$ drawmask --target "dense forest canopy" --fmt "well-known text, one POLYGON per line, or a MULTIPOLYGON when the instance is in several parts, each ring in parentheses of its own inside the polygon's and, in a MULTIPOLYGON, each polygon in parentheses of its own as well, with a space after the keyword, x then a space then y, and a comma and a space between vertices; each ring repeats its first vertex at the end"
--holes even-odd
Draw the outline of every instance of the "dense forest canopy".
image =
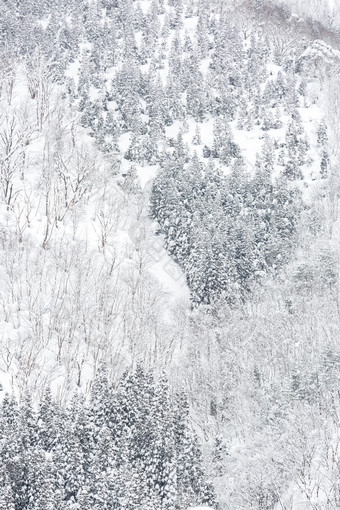
POLYGON ((0 481, 0 505, 3 510, 26 509, 58 509, 75 508, 80 509, 171 508, 198 505, 214 505, 214 490, 204 479, 200 452, 197 440, 188 425, 188 405, 184 395, 171 396, 165 375, 156 384, 151 373, 145 372, 140 364, 134 373, 124 375, 117 388, 112 388, 108 383, 105 366, 101 367, 94 382, 90 400, 88 404, 76 393, 66 409, 60 407, 53 399, 49 390, 45 392, 38 409, 34 409, 29 395, 25 394, 19 407, 13 398, 6 396, 2 403, 0 415, 0 481))

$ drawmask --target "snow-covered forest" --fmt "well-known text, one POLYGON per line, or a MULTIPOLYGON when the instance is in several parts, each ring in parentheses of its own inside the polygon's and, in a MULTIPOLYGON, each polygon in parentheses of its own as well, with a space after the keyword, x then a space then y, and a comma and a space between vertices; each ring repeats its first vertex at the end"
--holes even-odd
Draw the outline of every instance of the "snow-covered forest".
POLYGON ((222 510, 334 510, 340 506, 340 79, 340 6, 336 2, 259 0, 0 0, 0 510, 181 510, 201 506, 222 510))

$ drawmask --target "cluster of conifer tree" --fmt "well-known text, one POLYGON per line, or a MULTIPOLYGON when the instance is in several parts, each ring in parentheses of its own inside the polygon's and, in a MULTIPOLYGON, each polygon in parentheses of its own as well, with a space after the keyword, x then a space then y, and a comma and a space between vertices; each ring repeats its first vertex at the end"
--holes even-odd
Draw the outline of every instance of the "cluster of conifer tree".
POLYGON ((32 405, 29 395, 25 394, 19 406, 14 397, 5 396, 0 408, 0 506, 1 510, 127 509, 165 509, 184 508, 197 504, 214 505, 214 492, 211 485, 205 481, 199 444, 188 423, 188 404, 184 394, 171 395, 165 375, 156 382, 151 372, 147 372, 139 365, 133 373, 126 373, 115 389, 109 384, 104 366, 100 370, 94 382, 89 403, 76 395, 66 409, 58 405, 52 397, 49 389, 45 393, 37 410, 32 405))
POLYGON ((227 176, 213 166, 203 165, 196 156, 186 163, 184 147, 178 139, 172 157, 166 158, 162 164, 162 170, 154 181, 152 195, 151 209, 153 217, 157 220, 164 235, 166 248, 184 270, 194 302, 208 304, 222 296, 231 304, 243 300, 252 289, 254 284, 268 274, 275 274, 289 258, 296 239, 298 219, 302 204, 298 191, 289 188, 285 179, 280 179, 273 183, 269 169, 262 165, 251 179, 241 164, 234 166, 231 174, 227 176))

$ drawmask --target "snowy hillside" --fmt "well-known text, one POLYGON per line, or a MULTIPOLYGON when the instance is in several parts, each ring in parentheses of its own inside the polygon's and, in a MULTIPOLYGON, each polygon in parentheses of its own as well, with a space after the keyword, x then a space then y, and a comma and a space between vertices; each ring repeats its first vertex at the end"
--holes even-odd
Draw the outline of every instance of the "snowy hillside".
POLYGON ((0 1, 0 449, 0 508, 17 510, 145 508, 153 510, 208 506, 223 510, 334 509, 338 507, 340 378, 339 315, 339 235, 340 47, 337 5, 253 0, 106 0, 0 1))

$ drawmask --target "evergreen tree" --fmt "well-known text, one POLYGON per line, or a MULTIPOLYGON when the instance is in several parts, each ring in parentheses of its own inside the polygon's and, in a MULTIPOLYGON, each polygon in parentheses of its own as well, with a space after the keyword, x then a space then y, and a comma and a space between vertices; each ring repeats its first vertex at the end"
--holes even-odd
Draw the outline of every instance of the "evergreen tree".
POLYGON ((47 387, 44 392, 39 408, 38 417, 38 436, 39 444, 45 451, 50 451, 57 442, 59 433, 57 419, 58 409, 53 399, 51 391, 49 387, 47 387))
POLYGON ((328 141, 327 126, 325 121, 323 120, 322 120, 319 125, 317 133, 317 144, 323 147, 327 146, 328 141))
POLYGON ((265 134, 264 141, 261 153, 262 164, 263 170, 264 170, 270 175, 273 173, 274 169, 275 158, 274 151, 273 143, 269 136, 265 134))
POLYGON ((301 167, 304 163, 304 158, 307 151, 308 146, 306 140, 301 137, 301 125, 299 121, 293 120, 289 125, 287 130, 286 137, 287 156, 287 160, 285 166, 284 174, 289 180, 302 179, 302 174, 301 167))
POLYGON ((198 125, 196 125, 195 132, 192 142, 195 145, 201 145, 201 138, 200 129, 198 125))
POLYGON ((99 367, 97 371, 96 376, 93 382, 91 390, 91 398, 90 402, 89 411, 90 419, 95 431, 98 433, 107 422, 107 415, 109 407, 109 393, 108 370, 106 364, 102 363, 99 367))
POLYGON ((51 461, 47 460, 44 452, 40 448, 36 448, 32 452, 29 463, 28 477, 27 482, 29 488, 28 493, 28 499, 29 503, 27 509, 30 510, 52 510, 56 509, 55 492, 56 484, 55 475, 53 471, 53 465, 51 461))
POLYGON ((323 178, 327 178, 329 174, 330 162, 330 160, 328 152, 325 148, 322 152, 321 158, 320 169, 321 177, 323 178))
POLYGON ((12 487, 9 478, 7 474, 5 465, 0 464, 0 510, 15 510, 15 506, 14 501, 12 487))

